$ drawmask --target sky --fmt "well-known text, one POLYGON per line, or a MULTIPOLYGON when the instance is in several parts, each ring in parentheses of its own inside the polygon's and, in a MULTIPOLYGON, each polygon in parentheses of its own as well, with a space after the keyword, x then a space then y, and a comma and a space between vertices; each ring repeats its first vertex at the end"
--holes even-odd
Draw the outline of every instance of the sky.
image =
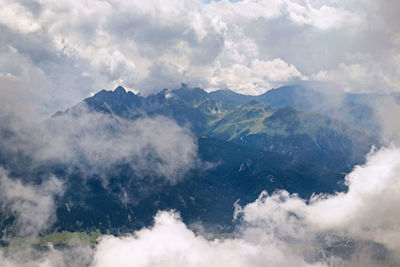
POLYGON ((396 11, 400 10, 400 2, 392 0, 381 2, 369 0, 296 0, 190 1, 179 0, 163 1, 159 0, 139 1, 109 0, 105 1, 0 0, 0 88, 3 107, 22 102, 44 116, 67 108, 101 89, 112 89, 121 84, 128 89, 145 95, 166 88, 178 88, 182 82, 209 90, 227 88, 243 94, 260 94, 272 88, 289 84, 306 84, 348 92, 398 92, 400 80, 400 43, 399 18, 396 11))

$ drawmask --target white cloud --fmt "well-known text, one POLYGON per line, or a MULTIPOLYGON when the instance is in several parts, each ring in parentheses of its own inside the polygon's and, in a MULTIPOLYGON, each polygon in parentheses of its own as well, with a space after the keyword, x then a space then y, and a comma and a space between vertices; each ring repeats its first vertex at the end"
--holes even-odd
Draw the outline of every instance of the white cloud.
POLYGON ((370 240, 383 244, 398 253, 400 249, 399 231, 398 227, 400 219, 396 206, 399 201, 400 179, 400 152, 398 148, 384 148, 370 154, 365 165, 356 167, 345 179, 349 187, 348 192, 339 193, 335 195, 319 195, 312 198, 309 204, 296 196, 292 196, 285 192, 281 192, 270 196, 266 195, 262 196, 255 202, 247 206, 241 211, 245 221, 258 225, 271 225, 285 235, 302 239, 311 233, 332 232, 357 240, 370 240))
POLYGON ((98 267, 119 266, 203 266, 263 266, 267 265, 276 266, 312 266, 307 264, 299 257, 292 254, 289 250, 285 251, 278 244, 271 243, 267 246, 253 243, 244 239, 208 240, 201 236, 197 236, 190 230, 185 225, 175 213, 162 212, 155 217, 155 224, 153 228, 141 230, 135 233, 135 237, 124 237, 120 238, 108 236, 101 239, 99 244, 96 249, 93 265, 98 267))
POLYGON ((400 252, 400 242, 398 225, 400 221, 400 215, 397 211, 397 204, 400 200, 400 150, 397 148, 384 148, 368 157, 367 163, 363 166, 358 166, 346 178, 349 189, 347 193, 343 193, 326 199, 315 198, 308 211, 309 220, 322 228, 333 229, 339 229, 347 232, 352 236, 370 239, 383 243, 400 252))
POLYGON ((19 122, 17 117, 0 117, 0 129, 13 132, 9 137, 0 139, 1 147, 4 152, 14 156, 20 153, 29 156, 36 165, 45 162, 53 162, 64 163, 68 166, 79 167, 83 173, 103 176, 117 164, 128 164, 141 177, 147 175, 164 177, 171 182, 175 182, 183 177, 186 172, 198 164, 197 151, 197 144, 195 138, 188 129, 179 126, 175 121, 162 116, 132 120, 126 120, 110 115, 97 112, 90 112, 82 102, 72 112, 51 118, 39 124, 25 123, 19 122))
POLYGON ((295 195, 291 195, 284 190, 270 195, 263 193, 256 201, 238 209, 235 216, 241 220, 241 225, 232 237, 212 240, 207 239, 189 230, 174 212, 161 212, 155 218, 155 225, 151 228, 139 230, 133 236, 121 237, 104 236, 96 248, 93 265, 103 267, 116 265, 121 266, 219 266, 223 265, 238 266, 376 266, 384 253, 375 258, 378 252, 367 244, 375 242, 385 245, 389 252, 383 262, 396 262, 400 247, 399 231, 398 227, 400 219, 397 205, 399 201, 400 179, 400 151, 396 148, 386 148, 370 154, 365 165, 356 167, 346 178, 349 188, 348 192, 331 195, 321 195, 313 197, 309 203, 295 195), (332 245, 341 240, 360 242, 351 246, 345 254, 327 254, 321 248, 332 245))
POLYGON ((173 121, 165 117, 146 118, 129 121, 115 118, 102 114, 83 111, 78 118, 71 115, 62 116, 52 119, 47 126, 41 130, 40 139, 46 136, 44 146, 36 152, 35 157, 40 160, 44 159, 83 165, 85 170, 90 171, 92 168, 95 173, 102 173, 115 164, 127 163, 138 173, 156 175, 165 177, 171 181, 180 180, 187 171, 195 166, 197 158, 197 145, 190 131, 179 126, 173 121))
POLYGON ((351 12, 342 8, 338 8, 334 6, 321 5, 318 9, 311 5, 309 1, 306 1, 299 3, 288 1, 288 9, 289 17, 296 23, 301 24, 310 25, 320 30, 325 30, 342 28, 344 25, 354 27, 360 22, 357 18, 357 14, 351 12))
POLYGON ((235 217, 240 221, 240 225, 230 237, 222 237, 210 239, 189 229, 175 212, 159 212, 155 218, 154 226, 137 231, 132 235, 120 237, 110 236, 103 236, 96 247, 92 250, 87 247, 57 250, 51 249, 45 252, 40 252, 33 250, 18 250, 5 254, 3 250, 0 254, 0 262, 15 266, 22 266, 42 264, 46 266, 65 266, 82 261, 97 267, 118 266, 261 266, 269 265, 274 266, 376 266, 383 263, 388 264, 398 262, 398 255, 400 248, 398 223, 400 219, 397 205, 399 201, 400 179, 400 150, 394 147, 381 149, 370 154, 365 165, 356 167, 346 178, 349 188, 348 192, 331 195, 314 196, 309 203, 295 195, 282 191, 269 195, 264 193, 254 202, 242 207, 237 207, 235 217), (333 249, 328 254, 329 246, 342 248, 337 250, 333 249), (373 245, 382 243, 384 247, 373 245), (341 253, 346 247, 347 251, 341 253))
POLYGON ((328 70, 322 70, 317 73, 312 75, 312 79, 316 81, 326 82, 335 84, 340 84, 344 90, 348 91, 352 91, 352 88, 370 88, 366 85, 371 81, 370 74, 364 65, 359 64, 355 64, 347 65, 342 63, 337 66, 337 69, 326 71, 328 70))
POLYGON ((335 68, 328 70, 321 70, 317 73, 311 74, 311 80, 337 86, 338 90, 347 92, 362 93, 390 92, 398 87, 400 80, 394 76, 390 75, 398 72, 398 70, 394 69, 386 71, 381 69, 382 66, 372 62, 372 58, 368 57, 359 56, 360 60, 358 63, 348 64, 340 63, 335 68))
POLYGON ((0 24, 3 24, 11 29, 24 34, 31 33, 35 32, 40 30, 41 28, 40 24, 36 21, 33 15, 30 11, 20 4, 13 2, 11 3, 7 1, 0 1, 0 24))
POLYGON ((225 68, 217 64, 213 77, 210 82, 211 86, 216 89, 221 88, 236 88, 236 91, 246 94, 252 94, 256 95, 264 93, 269 88, 279 85, 283 85, 290 80, 297 78, 303 80, 308 79, 297 70, 295 66, 290 65, 279 58, 277 58, 270 61, 264 61, 256 59, 252 61, 250 66, 242 65, 237 63, 225 68))
POLYGON ((10 216, 15 216, 15 222, 11 225, 6 226, 4 230, 5 237, 17 235, 26 236, 34 236, 49 228, 55 220, 55 206, 54 197, 59 196, 63 194, 63 183, 55 177, 53 177, 39 185, 23 184, 20 180, 8 178, 8 173, 0 167, 0 204, 3 218, 7 218, 10 216))
MULTIPOLYGON (((396 146, 371 152, 365 165, 356 167, 346 178, 349 191, 330 195, 317 195, 307 201, 284 191, 277 192, 271 195, 264 193, 254 202, 242 207, 237 207, 235 217, 241 223, 231 237, 210 240, 200 234, 196 234, 186 226, 174 212, 160 212, 155 219, 155 226, 135 232, 132 236, 118 237, 104 236, 94 251, 76 251, 77 256, 90 261, 93 253, 93 266, 109 266, 118 264, 120 266, 219 266, 227 264, 233 266, 346 266, 372 266, 379 263, 379 257, 384 257, 384 262, 399 261, 396 257, 400 251, 398 203, 400 199, 400 151, 396 146), (338 254, 326 254, 322 248, 332 246, 343 246, 344 241, 356 242, 345 253, 350 253, 350 257, 338 254), (375 248, 374 243, 382 244, 384 248, 375 248)), ((61 193, 61 185, 57 180, 51 179, 40 186, 29 185, 10 179, 4 171, 0 181, 0 187, 2 210, 16 215, 18 229, 22 235, 35 234, 51 225, 54 209, 53 195, 61 193)), ((68 144, 73 151, 76 147, 95 163, 105 164, 114 158, 113 148, 107 143, 108 135, 99 126, 108 128, 109 124, 94 123, 94 128, 82 127, 88 122, 84 120, 74 126, 78 130, 65 133, 68 138, 61 136, 51 146, 68 144), (68 136, 78 134, 84 143, 89 143, 92 148, 86 151, 85 145, 68 136), (103 134, 92 134, 92 129, 99 129, 103 134), (94 137, 102 142, 100 144, 93 144, 94 137), (86 131, 92 136, 88 141, 86 131)), ((43 262, 50 265, 57 263, 67 265, 68 259, 63 256, 65 251, 54 250, 44 254, 40 253, 34 257, 29 254, 23 259, 16 254, 0 255, 0 260, 18 266, 25 264, 43 262)), ((142 133, 159 135, 160 130, 152 124, 164 125, 162 120, 145 121, 125 129, 134 133, 145 146, 154 144, 141 139, 142 133)), ((160 148, 153 148, 164 158, 183 163, 175 159, 175 153, 165 141, 161 140, 162 144, 160 148)), ((60 150, 53 146, 54 151, 48 151, 47 157, 51 158, 57 155, 68 160, 74 157, 65 147, 60 150)), ((120 150, 122 157, 131 155, 130 148, 121 148, 118 140, 112 140, 115 147, 120 150)), ((135 145, 123 136, 119 136, 121 143, 135 145)), ((171 127, 173 137, 183 129, 171 127)), ((96 117, 89 116, 91 123, 96 122, 96 117)), ((68 121, 62 120, 63 124, 70 128, 68 121)), ((120 127, 125 128, 123 120, 120 127)), ((166 132, 166 127, 162 127, 162 131, 166 132)), ((167 162, 173 166, 174 162, 167 162)), ((142 144, 138 145, 140 151, 142 144)))
POLYGON ((217 15, 228 22, 226 23, 233 23, 237 24, 238 20, 242 21, 262 18, 266 19, 270 19, 278 17, 281 15, 285 5, 285 1, 279 0, 265 0, 257 1, 248 0, 240 1, 234 4, 227 0, 221 1, 212 1, 205 9, 213 16, 217 15))
MULTIPOLYGON (((145 1, 43 1, 35 3, 24 1, 4 2, 1 9, 0 33, 2 37, 0 53, 3 59, 14 53, 17 58, 26 58, 14 62, 9 66, 8 61, 0 63, 0 77, 12 74, 14 79, 25 81, 18 85, 29 95, 32 102, 50 113, 74 104, 94 90, 115 87, 118 83, 145 93, 167 87, 177 87, 182 82, 212 90, 224 85, 241 92, 255 94, 283 84, 297 82, 300 76, 320 79, 325 72, 331 72, 341 66, 358 66, 365 71, 365 75, 355 76, 328 74, 332 81, 340 77, 348 91, 368 91, 380 89, 388 91, 397 90, 399 72, 397 60, 399 52, 396 16, 391 14, 391 8, 378 7, 370 1, 332 1, 268 0, 264 1, 248 0, 232 3, 226 0, 207 3, 203 1, 145 1), (255 75, 252 65, 256 62, 270 62, 270 75, 254 81, 240 82, 241 78, 255 75), (373 76, 376 82, 361 82, 364 76, 373 76), (15 68, 28 70, 28 74, 15 72, 15 68), (289 66, 276 65, 278 60, 285 62, 289 66), (354 54, 362 54, 367 56, 354 58, 354 54), (14 47, 11 53, 6 47, 14 47), (224 74, 220 78, 216 72, 224 74), (39 82, 36 73, 41 77, 39 82)), ((3 91, 11 86, 8 82, 1 85, 3 91)))
POLYGON ((301 73, 292 64, 288 64, 280 58, 277 58, 271 61, 263 61, 256 59, 252 63, 252 67, 257 75, 264 75, 269 81, 274 82, 282 82, 280 83, 286 82, 296 77, 302 77, 301 73))

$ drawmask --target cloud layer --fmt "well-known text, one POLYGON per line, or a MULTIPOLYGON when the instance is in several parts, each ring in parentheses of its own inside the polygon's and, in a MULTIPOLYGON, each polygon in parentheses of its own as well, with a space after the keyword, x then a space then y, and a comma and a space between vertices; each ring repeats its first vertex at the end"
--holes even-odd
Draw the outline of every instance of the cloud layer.
POLYGON ((285 190, 269 195, 265 193, 261 194, 258 200, 243 207, 237 207, 236 218, 242 223, 231 238, 226 238, 209 240, 187 228, 174 212, 160 212, 155 219, 155 225, 151 228, 138 231, 133 236, 120 238, 107 236, 101 239, 94 255, 94 266, 174 266, 219 266, 223 265, 242 266, 375 266, 379 263, 397 262, 400 249, 398 217, 400 163, 399 150, 395 148, 386 148, 369 155, 367 163, 363 166, 358 166, 347 176, 348 192, 334 195, 321 195, 313 197, 309 203, 295 195, 289 195, 285 190), (343 253, 329 253, 329 248, 336 246, 346 248, 343 253), (387 250, 381 248, 379 244, 383 245, 387 250))
MULTIPOLYGON (((62 249, 52 249, 42 252, 33 249, 25 250, 1 251, 0 260, 13 266, 23 266, 40 263, 44 266, 68 266, 81 260, 92 266, 219 266, 227 264, 233 266, 373 266, 398 262, 400 251, 398 201, 399 203, 400 150, 395 147, 370 152, 366 164, 355 168, 346 178, 349 191, 330 195, 317 195, 306 201, 285 191, 280 191, 270 194, 262 193, 257 200, 243 207, 237 206, 234 218, 239 223, 235 231, 226 237, 214 237, 211 233, 195 232, 183 223, 178 215, 173 211, 162 211, 157 214, 154 226, 137 231, 133 234, 121 237, 103 236, 95 248, 77 247, 62 249)), ((0 186, 2 200, 7 210, 12 211, 21 225, 32 225, 35 233, 41 229, 45 229, 51 217, 53 204, 51 196, 60 191, 60 183, 53 179, 39 187, 10 180, 3 171, 0 186), (42 219, 39 224, 34 216, 39 214, 42 219)), ((31 228, 19 228, 26 231, 31 228)))
POLYGON ((118 84, 146 93, 168 87, 177 87, 181 82, 211 90, 228 87, 239 92, 250 94, 259 94, 272 87, 290 83, 297 83, 306 81, 335 83, 340 90, 355 91, 399 91, 399 18, 393 11, 400 7, 393 1, 380 5, 373 1, 268 0, 220 1, 188 1, 177 0, 165 2, 157 0, 147 1, 51 1, 43 0, 35 2, 1 0, 0 5, 0 45, 0 77, 1 91, 8 91, 9 99, 13 95, 39 105, 41 113, 53 112, 70 106, 89 94, 102 88, 111 88, 118 84))

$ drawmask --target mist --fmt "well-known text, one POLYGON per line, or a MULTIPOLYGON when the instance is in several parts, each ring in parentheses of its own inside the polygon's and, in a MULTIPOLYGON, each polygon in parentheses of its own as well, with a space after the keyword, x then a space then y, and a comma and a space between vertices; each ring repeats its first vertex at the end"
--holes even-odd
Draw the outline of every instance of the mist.
POLYGON ((66 266, 76 258, 87 259, 88 265, 94 266, 217 266, 228 264, 232 266, 263 266, 267 265, 279 266, 375 266, 381 263, 394 263, 398 261, 399 244, 396 212, 400 186, 397 182, 400 169, 400 162, 397 148, 371 152, 365 165, 356 167, 346 178, 349 186, 348 192, 332 195, 313 196, 308 202, 284 191, 276 192, 271 195, 265 192, 254 202, 243 207, 237 206, 235 217, 240 223, 231 237, 220 238, 195 232, 183 223, 177 213, 172 211, 159 212, 155 218, 154 226, 140 230, 131 235, 121 237, 103 236, 96 247, 69 251, 49 250, 34 260, 26 256, 24 261, 12 254, 4 259, 13 266, 22 266, 45 261, 50 266, 66 266), (343 245, 344 241, 351 245, 349 254, 331 252, 323 248, 343 245), (72 259, 63 258, 64 253, 74 253, 72 259))
POLYGON ((22 254, 30 256, 16 260, 16 254, 8 252, 3 255, 5 262, 12 262, 11 266, 22 266, 32 264, 38 260, 44 261, 51 266, 69 266, 69 259, 59 256, 68 253, 74 253, 72 260, 79 258, 87 259, 87 266, 218 266, 225 263, 234 266, 262 266, 266 264, 278 266, 376 266, 383 263, 394 264, 399 261, 400 241, 399 237, 397 206, 399 199, 400 184, 398 180, 400 172, 400 160, 398 148, 393 147, 370 152, 365 165, 355 167, 353 171, 346 176, 348 191, 331 195, 315 195, 308 200, 302 199, 285 191, 280 191, 270 194, 263 192, 256 201, 244 206, 237 205, 234 218, 238 223, 236 230, 227 237, 218 237, 211 233, 199 232, 188 227, 181 220, 179 214, 173 211, 163 211, 158 213, 155 218, 154 226, 142 229, 132 234, 119 237, 105 235, 101 237, 94 248, 57 250, 51 249, 34 257, 35 252, 22 254), (347 243, 348 252, 335 251, 335 247, 342 246, 347 243))
POLYGON ((237 229, 230 238, 207 239, 201 235, 195 233, 182 223, 178 215, 173 212, 162 212, 155 217, 155 225, 151 228, 141 230, 129 237, 103 237, 98 244, 94 257, 94 266, 111 266, 115 263, 119 266, 218 266, 227 264, 234 266, 375 266, 381 263, 395 263, 399 261, 398 257, 400 246, 397 206, 399 195, 400 185, 398 181, 400 173, 400 160, 398 148, 387 148, 371 152, 365 165, 356 167, 345 177, 349 187, 347 192, 330 195, 315 195, 309 201, 283 191, 269 194, 265 192, 254 202, 243 207, 237 206, 235 216, 240 223, 237 229), (323 248, 338 246, 346 242, 350 243, 349 254, 336 253, 323 248))

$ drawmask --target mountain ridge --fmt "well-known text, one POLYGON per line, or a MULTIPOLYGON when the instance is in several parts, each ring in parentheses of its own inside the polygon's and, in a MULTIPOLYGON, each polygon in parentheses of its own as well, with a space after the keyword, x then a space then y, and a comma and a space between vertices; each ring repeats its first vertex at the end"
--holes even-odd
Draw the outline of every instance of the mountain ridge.
MULTIPOLYGON (((253 99, 243 104, 235 104, 213 98, 212 93, 208 93, 200 88, 190 88, 183 86, 175 90, 169 90, 165 89, 155 94, 145 97, 124 91, 104 91, 84 100, 90 110, 113 114, 128 119, 133 119, 144 116, 152 116, 161 115, 169 117, 177 121, 181 126, 189 126, 195 134, 207 135, 262 150, 276 152, 290 156, 298 160, 315 164, 319 164, 323 167, 344 171, 348 171, 356 164, 360 164, 373 145, 379 145, 379 141, 364 131, 348 125, 338 120, 310 110, 299 110, 292 107, 275 108, 260 101, 253 99), (105 93, 108 97, 104 98, 105 93)), ((292 90, 290 86, 284 90, 292 90)), ((301 90, 297 86, 295 90, 301 90)))
MULTIPOLYGON (((0 163, 12 170, 18 163, 18 177, 41 180, 45 176, 56 175, 65 184, 65 193, 56 199, 57 220, 49 231, 90 231, 99 229, 103 232, 110 231, 114 233, 127 232, 151 225, 158 210, 176 210, 181 214, 183 221, 189 225, 201 221, 205 227, 227 231, 233 227, 234 205, 239 199, 241 206, 254 201, 263 190, 272 193, 277 190, 286 190, 307 199, 314 194, 334 193, 347 190, 344 183, 345 171, 355 161, 362 162, 361 153, 369 148, 369 143, 356 138, 369 137, 340 122, 312 111, 301 111, 291 107, 276 109, 261 102, 252 100, 244 104, 233 104, 210 98, 208 93, 199 88, 180 88, 174 91, 164 90, 146 97, 128 92, 122 86, 113 91, 102 90, 92 97, 86 99, 64 112, 58 112, 45 123, 62 132, 75 126, 77 122, 84 132, 98 129, 107 131, 101 141, 107 141, 111 134, 118 134, 119 124, 132 123, 143 118, 154 118, 153 122, 159 123, 167 118, 174 120, 183 127, 190 128, 197 145, 197 156, 201 162, 209 164, 207 169, 195 164, 185 172, 184 178, 171 183, 166 181, 160 173, 142 173, 122 158, 106 168, 101 168, 102 173, 87 172, 85 162, 76 165, 55 159, 32 162, 29 155, 0 150, 0 163), (79 121, 81 117, 92 119, 99 116, 106 121, 105 127, 90 128, 91 120, 79 121), (359 152, 356 159, 349 157, 354 151, 359 152), (360 143, 365 150, 357 150, 360 143), (329 162, 335 163, 330 167, 329 162)), ((0 219, 0 229, 6 229, 13 220, 11 216, 0 219)), ((85 159, 84 151, 78 146, 73 157, 85 159)), ((74 139, 67 142, 81 141, 82 131, 73 132, 74 139)), ((157 156, 150 153, 145 158, 151 162, 157 162, 157 156)), ((166 143, 161 131, 158 135, 166 143)), ((129 147, 130 143, 123 143, 124 147, 129 147)), ((94 146, 103 144, 94 141, 94 146)))

